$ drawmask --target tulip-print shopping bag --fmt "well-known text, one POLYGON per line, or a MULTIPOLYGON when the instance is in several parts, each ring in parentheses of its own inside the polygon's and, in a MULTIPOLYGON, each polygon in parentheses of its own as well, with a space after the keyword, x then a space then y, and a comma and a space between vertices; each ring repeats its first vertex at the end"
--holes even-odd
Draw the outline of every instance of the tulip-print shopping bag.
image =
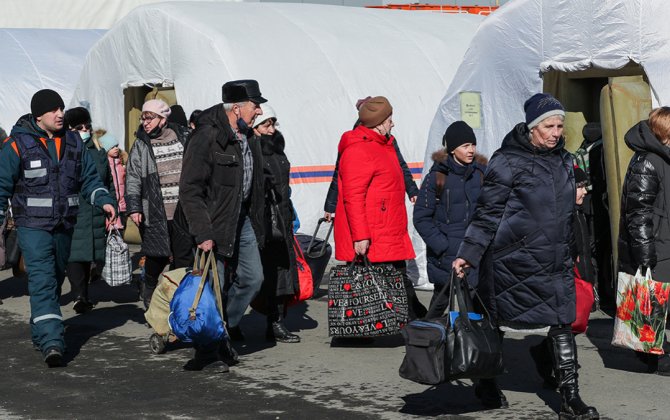
POLYGON ((634 276, 623 272, 618 273, 617 299, 617 307, 612 344, 616 346, 653 354, 664 354, 663 347, 667 310, 668 295, 670 291, 670 283, 663 283, 652 280, 651 273, 649 269, 643 274, 639 268, 634 276))

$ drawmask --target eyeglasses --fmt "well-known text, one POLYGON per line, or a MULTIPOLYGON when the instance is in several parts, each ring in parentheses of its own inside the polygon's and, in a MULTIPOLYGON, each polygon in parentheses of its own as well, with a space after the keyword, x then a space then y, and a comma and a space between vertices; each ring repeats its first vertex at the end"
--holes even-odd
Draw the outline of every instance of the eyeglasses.
POLYGON ((140 118, 140 122, 144 123, 145 122, 150 122, 155 119, 160 117, 156 116, 145 116, 140 118))
POLYGON ((74 127, 74 130, 78 131, 82 131, 86 130, 89 131, 92 129, 92 125, 90 123, 88 124, 80 124, 74 127))

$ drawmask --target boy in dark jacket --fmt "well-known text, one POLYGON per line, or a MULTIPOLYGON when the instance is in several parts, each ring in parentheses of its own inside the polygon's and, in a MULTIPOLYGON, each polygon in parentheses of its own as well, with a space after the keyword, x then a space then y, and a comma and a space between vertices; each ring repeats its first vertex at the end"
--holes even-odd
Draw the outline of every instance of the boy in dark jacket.
MULTIPOLYGON (((456 121, 447 128, 442 141, 444 148, 433 154, 434 165, 423 181, 413 213, 413 222, 416 229, 426 243, 427 251, 427 269, 429 281, 435 285, 431 306, 435 313, 442 313, 446 308, 446 300, 435 307, 434 303, 445 284, 449 282, 451 267, 464 236, 466 229, 473 214, 484 178, 485 166, 475 161, 476 138, 473 130, 464 121, 456 121)), ((468 280, 474 287, 477 283, 477 271, 472 269, 468 276, 468 280)))

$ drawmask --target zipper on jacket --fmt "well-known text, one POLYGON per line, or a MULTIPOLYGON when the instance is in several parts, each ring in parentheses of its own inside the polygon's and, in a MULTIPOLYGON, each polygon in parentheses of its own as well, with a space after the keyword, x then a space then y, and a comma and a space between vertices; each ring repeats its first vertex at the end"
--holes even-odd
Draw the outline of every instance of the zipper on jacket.
POLYGON ((449 216, 450 202, 450 191, 447 187, 447 189, 445 189, 446 197, 445 209, 446 223, 449 224, 450 222, 449 216))

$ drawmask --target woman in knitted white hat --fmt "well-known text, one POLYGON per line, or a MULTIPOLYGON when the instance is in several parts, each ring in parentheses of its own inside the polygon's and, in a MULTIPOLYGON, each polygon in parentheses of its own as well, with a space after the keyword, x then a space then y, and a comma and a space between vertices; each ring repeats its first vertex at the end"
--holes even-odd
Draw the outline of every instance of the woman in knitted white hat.
POLYGON ((257 117, 254 123, 254 134, 261 142, 265 178, 266 198, 266 243, 261 251, 264 279, 260 294, 267 302, 267 319, 266 338, 270 341, 289 343, 300 343, 300 337, 288 330, 284 323, 288 303, 298 290, 298 275, 293 244, 293 208, 291 203, 289 182, 290 164, 284 152, 285 142, 283 135, 276 129, 277 118, 274 110, 265 103, 260 105, 263 113, 257 117), (276 210, 273 222, 272 205, 276 210))
POLYGON ((170 107, 161 99, 153 99, 145 102, 142 108, 141 123, 136 133, 137 137, 130 151, 126 173, 126 182, 125 199, 128 216, 139 228, 142 239, 142 253, 145 257, 145 279, 142 292, 145 308, 149 306, 153 292, 157 284, 159 275, 170 261, 170 257, 173 253, 173 230, 172 221, 177 204, 184 146, 176 132, 167 126, 167 120, 171 112, 170 107))

